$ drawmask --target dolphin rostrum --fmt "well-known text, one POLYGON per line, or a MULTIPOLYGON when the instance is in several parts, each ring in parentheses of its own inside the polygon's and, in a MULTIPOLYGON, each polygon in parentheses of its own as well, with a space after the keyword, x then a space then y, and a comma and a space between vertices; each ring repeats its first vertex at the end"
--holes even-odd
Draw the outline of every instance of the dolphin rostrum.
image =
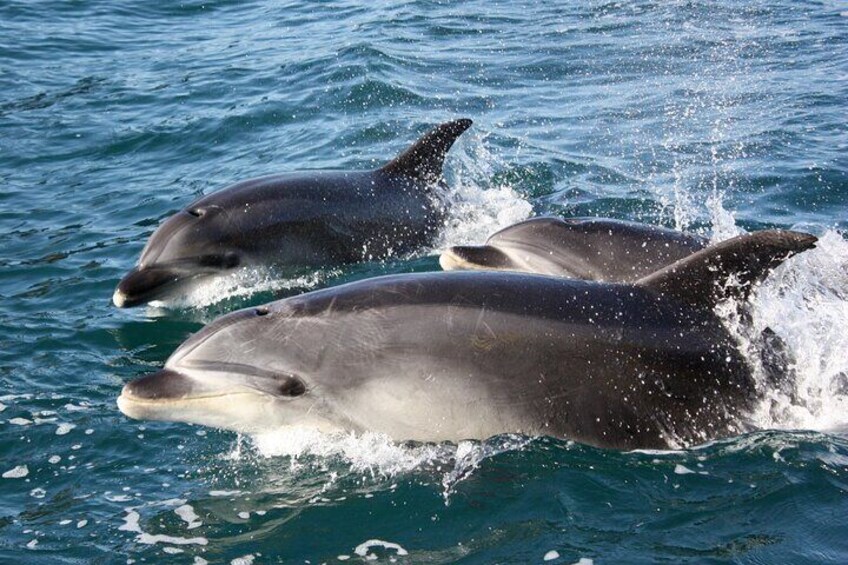
POLYGON ((142 252, 137 265, 119 283, 113 297, 115 306, 127 307, 178 296, 198 280, 231 272, 238 267, 265 266, 318 267, 382 258, 413 251, 432 240, 443 220, 443 208, 433 188, 442 184, 442 165, 447 152, 456 140, 472 124, 471 120, 460 119, 442 124, 425 135, 399 156, 379 169, 367 171, 312 171, 277 175, 243 181, 197 200, 162 223, 151 236, 142 252))
POLYGON ((117 403, 132 418, 188 422, 251 433, 287 426, 307 426, 323 430, 374 430, 397 440, 435 441, 477 439, 510 432, 564 437, 598 446, 627 449, 691 445, 746 430, 745 416, 758 398, 751 368, 713 309, 719 300, 745 299, 754 287, 788 257, 814 246, 815 236, 778 229, 739 236, 694 253, 631 283, 606 283, 520 273, 492 271, 422 273, 380 277, 316 291, 223 316, 193 335, 171 355, 162 370, 126 384, 117 403))

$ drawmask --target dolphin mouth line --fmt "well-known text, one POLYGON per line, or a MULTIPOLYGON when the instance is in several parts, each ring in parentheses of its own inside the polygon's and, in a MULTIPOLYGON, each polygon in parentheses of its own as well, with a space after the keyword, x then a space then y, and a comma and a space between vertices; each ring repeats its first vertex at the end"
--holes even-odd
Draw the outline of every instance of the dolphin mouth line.
POLYGON ((182 402, 186 402, 204 400, 243 395, 248 395, 265 396, 273 398, 273 395, 257 390, 243 391, 237 391, 186 397, 174 398, 147 399, 122 392, 117 399, 144 405, 177 404, 182 402))
POLYGON ((224 263, 217 265, 210 259, 206 257, 206 263, 201 262, 196 264, 184 261, 176 261, 168 263, 144 266, 138 265, 126 274, 119 282, 113 294, 112 301, 114 305, 120 308, 133 307, 159 300, 167 300, 173 289, 188 282, 233 272, 238 267, 238 263, 224 263))

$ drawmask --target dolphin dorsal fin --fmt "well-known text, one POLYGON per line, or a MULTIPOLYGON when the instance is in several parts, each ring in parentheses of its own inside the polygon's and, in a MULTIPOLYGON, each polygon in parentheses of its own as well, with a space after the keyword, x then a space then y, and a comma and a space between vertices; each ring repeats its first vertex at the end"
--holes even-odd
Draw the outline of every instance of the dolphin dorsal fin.
POLYGON ((443 163, 447 152, 459 136, 471 126, 473 120, 467 119, 460 119, 441 124, 423 136, 418 141, 397 157, 382 167, 382 171, 388 174, 408 177, 427 182, 435 181, 441 177, 443 163))
POLYGON ((762 281, 774 269, 791 256, 814 247, 817 238, 809 234, 783 230, 767 230, 735 237, 694 253, 637 281, 637 285, 695 306, 712 307, 725 298, 746 299, 756 284, 762 281))

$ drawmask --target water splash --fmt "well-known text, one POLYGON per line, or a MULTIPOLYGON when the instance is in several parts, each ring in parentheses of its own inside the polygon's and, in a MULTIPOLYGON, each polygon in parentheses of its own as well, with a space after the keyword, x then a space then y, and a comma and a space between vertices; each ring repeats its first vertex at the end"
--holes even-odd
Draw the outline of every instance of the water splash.
MULTIPOLYGON (((720 305, 718 312, 751 365, 763 398, 751 416, 751 424, 760 429, 806 429, 820 431, 841 431, 848 426, 848 334, 839 330, 848 324, 848 242, 838 231, 828 230, 819 238, 815 248, 792 258, 775 270, 752 296, 750 307, 743 316, 733 304, 720 305), (772 347, 762 343, 763 332, 774 332, 786 349, 788 370, 775 381, 764 369, 761 357, 763 347, 772 347)), ((714 242, 743 232, 733 222, 732 215, 718 208, 714 215, 714 242)))
POLYGON ((529 217, 533 211, 532 204, 508 184, 491 184, 491 180, 499 170, 508 168, 506 163, 488 148, 485 134, 469 136, 460 142, 451 154, 452 170, 450 188, 439 195, 447 215, 444 228, 439 235, 432 249, 437 252, 452 245, 478 244, 484 241, 494 232, 529 217))
POLYGON ((289 427, 278 430, 259 434, 252 438, 253 444, 260 455, 264 457, 289 457, 293 468, 303 464, 308 464, 311 459, 316 458, 327 460, 335 458, 343 461, 355 472, 377 476, 388 477, 418 469, 449 456, 452 450, 448 444, 397 444, 384 434, 369 432, 358 434, 350 432, 323 433, 315 429, 303 427, 289 427))
POLYGON ((752 332, 769 327, 782 338, 790 350, 794 359, 791 381, 768 391, 767 399, 754 416, 759 428, 810 429, 821 431, 834 431, 848 426, 848 336, 842 329, 848 326, 848 243, 840 233, 828 230, 821 236, 815 248, 796 257, 773 273, 761 287, 753 300, 752 332))
POLYGON ((742 234, 744 230, 737 226, 735 214, 724 207, 722 196, 720 193, 713 193, 706 201, 707 210, 710 216, 712 231, 710 241, 714 244, 742 234))
POLYGON ((307 274, 287 275, 270 268, 253 267, 238 270, 226 276, 214 277, 200 281, 182 294, 165 301, 154 301, 149 304, 153 309, 164 308, 204 308, 229 299, 250 297, 256 294, 268 292, 275 293, 299 289, 309 290, 317 287, 342 273, 337 269, 321 269, 307 274))
MULTIPOLYGON (((343 464, 349 472, 374 478, 390 478, 400 475, 429 471, 441 474, 442 495, 446 505, 450 505, 450 499, 457 485, 471 476, 485 460, 505 452, 522 450, 533 440, 526 436, 508 434, 491 438, 485 441, 463 441, 458 444, 447 443, 431 444, 409 443, 397 443, 384 434, 372 432, 356 433, 350 432, 324 433, 308 428, 292 427, 256 435, 250 439, 260 457, 289 457, 291 471, 308 466, 317 460, 323 463, 334 460, 343 464)), ((227 457, 236 460, 249 455, 239 441, 227 457)), ((330 484, 336 479, 334 473, 328 473, 330 484)))

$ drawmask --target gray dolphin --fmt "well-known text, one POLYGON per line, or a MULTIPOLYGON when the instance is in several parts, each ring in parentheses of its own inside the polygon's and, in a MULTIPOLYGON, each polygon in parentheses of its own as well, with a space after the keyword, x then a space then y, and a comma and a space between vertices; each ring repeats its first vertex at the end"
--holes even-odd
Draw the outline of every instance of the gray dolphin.
POLYGON ((751 370, 713 309, 717 301, 728 297, 742 299, 775 267, 794 254, 814 246, 815 236, 787 231, 765 231, 737 237, 693 254, 632 283, 603 283, 511 272, 481 271, 425 273, 378 277, 305 294, 223 316, 191 337, 172 354, 161 371, 127 383, 117 401, 121 411, 132 418, 187 422, 252 433, 288 426, 306 426, 323 430, 375 430, 398 440, 437 441, 485 438, 507 432, 560 436, 604 447, 632 449, 688 445, 734 434, 744 428, 743 416, 757 398, 751 370))
POLYGON ((312 171, 264 177, 241 182, 199 199, 162 223, 149 239, 136 266, 119 283, 113 297, 115 306, 128 307, 178 295, 199 279, 229 272, 238 267, 257 265, 312 267, 384 258, 393 253, 402 254, 415 250, 432 239, 443 219, 442 207, 432 189, 441 183, 442 167, 445 155, 455 141, 472 124, 471 120, 461 119, 440 125, 425 135, 403 153, 380 169, 366 171, 312 171))
POLYGON ((574 218, 565 220, 544 217, 530 219, 505 228, 491 235, 483 246, 453 246, 440 255, 440 264, 444 270, 506 270, 612 282, 631 282, 704 248, 707 243, 705 239, 669 229, 639 223, 601 218, 574 218))

